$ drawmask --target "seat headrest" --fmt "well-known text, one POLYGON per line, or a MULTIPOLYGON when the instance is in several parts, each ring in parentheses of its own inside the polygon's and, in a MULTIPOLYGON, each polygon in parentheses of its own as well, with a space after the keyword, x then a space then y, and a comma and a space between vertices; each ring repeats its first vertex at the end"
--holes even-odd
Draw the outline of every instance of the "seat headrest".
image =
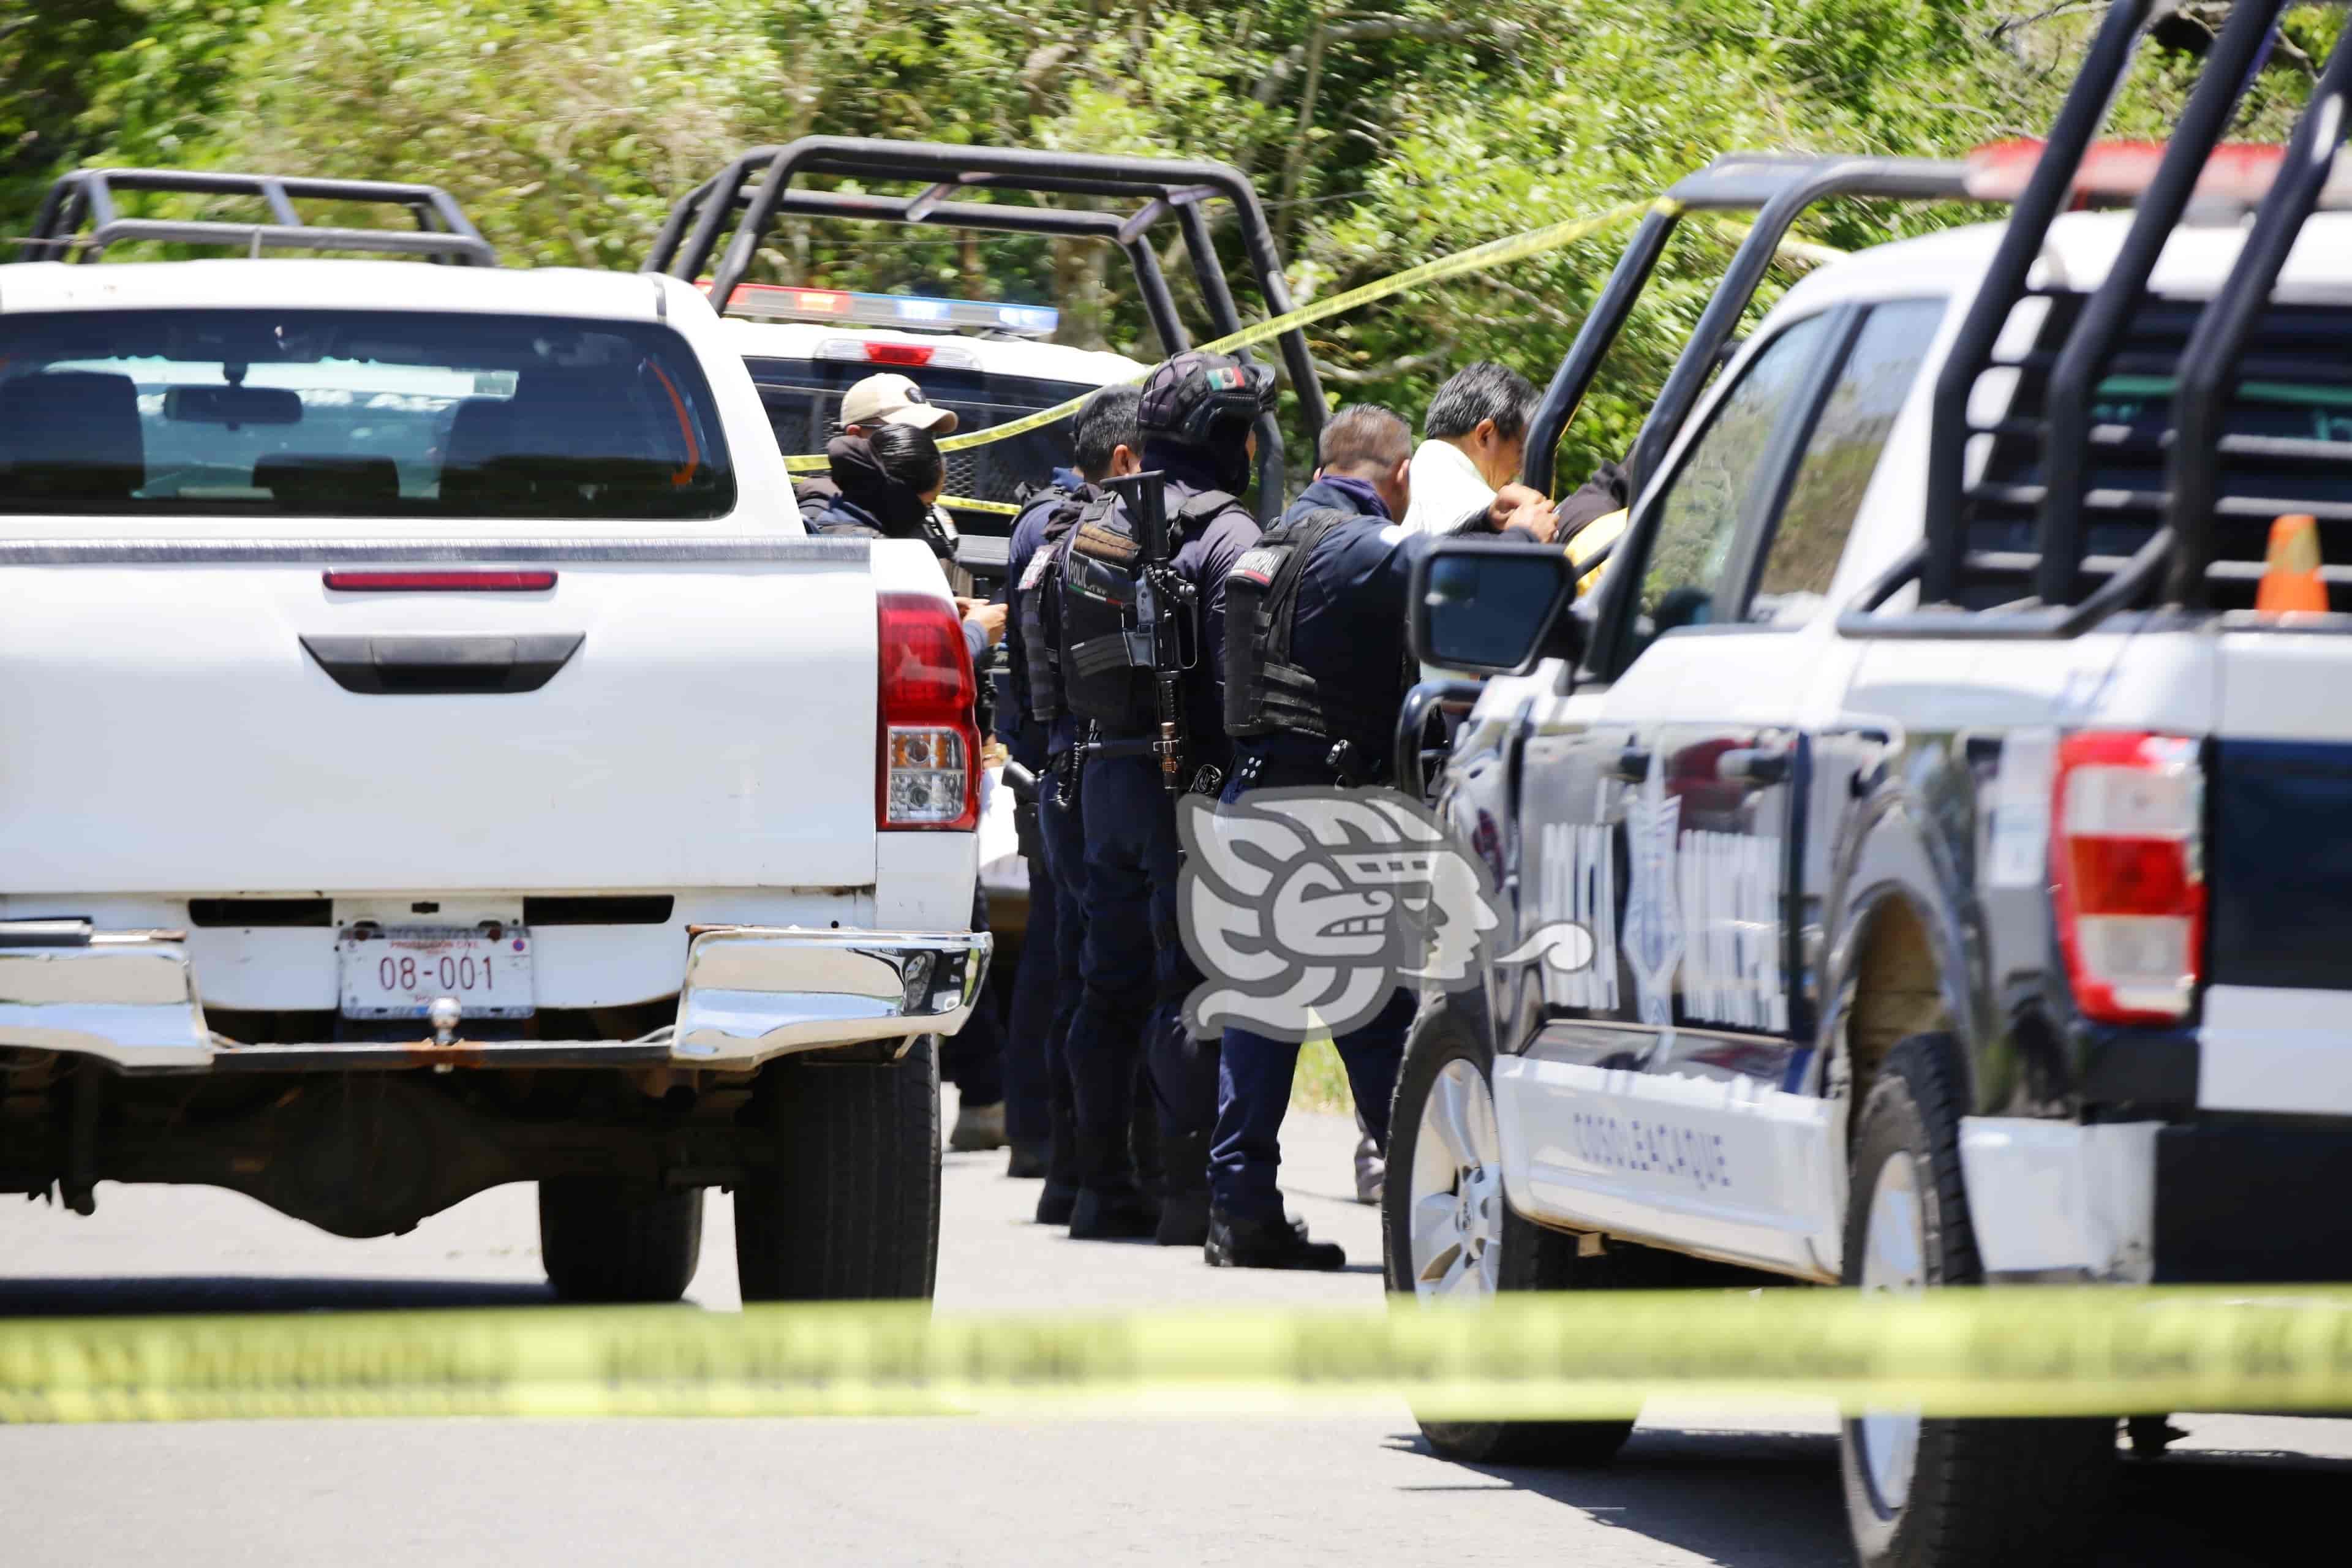
POLYGON ((49 371, 0 381, 0 488, 16 495, 66 500, 124 500, 146 483, 145 452, 135 384, 127 374, 80 371, 49 371))
POLYGON ((641 458, 648 455, 646 420, 628 381, 607 376, 558 375, 546 370, 528 374, 509 406, 513 419, 509 456, 574 458, 641 458))

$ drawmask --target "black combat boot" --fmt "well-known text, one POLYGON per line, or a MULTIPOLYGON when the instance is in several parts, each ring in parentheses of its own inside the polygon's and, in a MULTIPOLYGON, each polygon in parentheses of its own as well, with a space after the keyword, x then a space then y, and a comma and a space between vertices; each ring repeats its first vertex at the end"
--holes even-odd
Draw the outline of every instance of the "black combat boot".
POLYGON ((1212 1212, 1204 1250, 1205 1260, 1212 1267, 1334 1271, 1345 1267, 1345 1251, 1336 1244, 1310 1242, 1305 1223, 1286 1217, 1277 1220, 1255 1220, 1230 1216, 1220 1211, 1212 1212))
POLYGON ((1043 1140, 1013 1140, 1011 1143, 1006 1174, 1011 1179, 1039 1179, 1048 1175, 1049 1163, 1048 1143, 1043 1140))
POLYGON ((1058 1183, 1049 1177, 1041 1192, 1034 1214, 1034 1222, 1040 1226, 1066 1226, 1071 1222, 1078 1189, 1074 1185, 1058 1183))
POLYGON ((1109 1139, 1081 1131, 1076 1152, 1078 1184, 1069 1218, 1070 1235, 1073 1239, 1141 1239, 1152 1235, 1155 1216, 1144 1202, 1126 1144, 1126 1129, 1122 1127, 1109 1139))
POLYGON ((1210 1137, 1206 1133, 1171 1135, 1162 1141, 1163 1164, 1160 1215, 1153 1240, 1160 1246, 1202 1246, 1208 1240, 1210 1222, 1210 1197, 1206 1175, 1210 1137))
POLYGON ((1139 1193, 1131 1188, 1111 1189, 1080 1188, 1076 1195, 1069 1223, 1069 1237, 1075 1240, 1132 1240, 1151 1237, 1155 1229, 1155 1215, 1139 1193))

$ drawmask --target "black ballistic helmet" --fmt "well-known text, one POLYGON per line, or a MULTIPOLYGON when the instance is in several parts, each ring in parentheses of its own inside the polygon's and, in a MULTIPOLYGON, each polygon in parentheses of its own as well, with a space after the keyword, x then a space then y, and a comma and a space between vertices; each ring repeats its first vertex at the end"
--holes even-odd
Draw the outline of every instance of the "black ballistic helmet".
POLYGON ((1271 406, 1275 376, 1271 368, 1220 353, 1189 351, 1156 366, 1143 384, 1138 423, 1144 435, 1161 435, 1202 449, 1240 441, 1263 410, 1271 406))

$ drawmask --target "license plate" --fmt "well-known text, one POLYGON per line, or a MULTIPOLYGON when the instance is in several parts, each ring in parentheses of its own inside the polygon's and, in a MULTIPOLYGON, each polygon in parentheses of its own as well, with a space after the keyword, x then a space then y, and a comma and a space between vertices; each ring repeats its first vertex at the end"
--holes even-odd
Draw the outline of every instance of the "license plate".
POLYGON ((495 938, 478 928, 390 927, 346 930, 338 938, 342 1016, 354 1019, 423 1018, 438 997, 455 997, 467 1018, 519 1018, 532 1016, 535 1006, 531 937, 526 930, 504 927, 495 938))

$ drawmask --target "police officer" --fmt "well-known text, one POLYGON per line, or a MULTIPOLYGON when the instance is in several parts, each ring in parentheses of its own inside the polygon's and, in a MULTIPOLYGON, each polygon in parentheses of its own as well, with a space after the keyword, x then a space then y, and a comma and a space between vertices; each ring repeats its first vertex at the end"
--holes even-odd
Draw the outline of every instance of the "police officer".
MULTIPOLYGON (((1057 470, 1053 485, 1030 500, 1013 524, 1007 561, 1009 700, 1000 709, 1000 727, 1013 756, 1037 774, 1036 813, 1041 853, 1032 868, 1029 926, 1015 999, 1013 1034, 1022 1045, 1037 1044, 1048 1122, 1042 1168, 1024 1171, 1020 1131, 1015 1134, 1013 1175, 1040 1174, 1046 1179, 1035 1213, 1039 1224, 1067 1226, 1077 1195, 1075 1111, 1065 1047, 1081 997, 1085 844, 1076 795, 1062 787, 1076 768, 1079 730, 1059 693, 1056 607, 1043 591, 1052 553, 1105 479, 1139 471, 1143 440, 1135 425, 1140 393, 1126 385, 1095 393, 1073 424, 1076 468, 1057 470)), ((1008 1079, 1020 1076, 1012 1051, 1008 1052, 1008 1079)))
MULTIPOLYGON (((936 438, 956 433, 960 420, 954 411, 929 403, 911 378, 893 373, 881 373, 864 377, 845 390, 839 407, 840 436, 854 440, 868 437, 886 425, 902 425, 924 431, 936 438)), ((796 504, 806 524, 814 529, 843 490, 831 472, 797 480, 793 486, 796 504)))
MULTIPOLYGON (((1400 526, 1411 496, 1411 430, 1396 414, 1369 404, 1342 410, 1324 428, 1317 477, 1238 573, 1225 650, 1225 723, 1234 738, 1236 771, 1223 795, 1231 803, 1258 787, 1351 787, 1385 782, 1396 718, 1413 671, 1406 648, 1407 596, 1413 566, 1443 536, 1400 526)), ((1212 1221, 1203 1254, 1212 1266, 1337 1269, 1346 1262, 1340 1247, 1308 1240, 1304 1225, 1286 1217, 1278 1184, 1280 1122, 1288 1105, 1298 1045, 1228 1026, 1222 1039, 1218 1111, 1211 1154, 1212 1221)), ((1384 1149, 1389 1107, 1414 996, 1401 987, 1373 1021, 1336 1040, 1363 1124, 1384 1149)), ((1515 483, 1465 517, 1440 519, 1444 532, 1505 531, 1534 543, 1552 538, 1549 502, 1515 483)))
MULTIPOLYGON (((1079 785, 1085 847, 1083 990, 1066 1048, 1074 1087, 1077 1194, 1070 1225, 1073 1237, 1154 1237, 1167 1244, 1198 1244, 1207 1234, 1206 1144, 1214 1112, 1213 1045, 1189 1040, 1172 1021, 1191 981, 1175 918, 1179 843, 1160 753, 1156 755, 1155 677, 1119 651, 1134 624, 1141 569, 1139 522, 1117 500, 1090 503, 1058 551, 1059 658, 1064 701, 1092 726, 1079 785), (1147 1052, 1160 1117, 1165 1189, 1156 1205, 1142 1192, 1127 1137, 1139 1056, 1147 1052)), ((1241 496, 1249 487, 1255 419, 1271 404, 1272 372, 1232 357, 1190 351, 1155 368, 1143 385, 1138 416, 1144 471, 1162 474, 1174 575, 1195 595, 1196 658, 1182 676, 1181 710, 1191 738, 1183 772, 1230 763, 1218 721, 1224 577, 1259 531, 1241 496)))

